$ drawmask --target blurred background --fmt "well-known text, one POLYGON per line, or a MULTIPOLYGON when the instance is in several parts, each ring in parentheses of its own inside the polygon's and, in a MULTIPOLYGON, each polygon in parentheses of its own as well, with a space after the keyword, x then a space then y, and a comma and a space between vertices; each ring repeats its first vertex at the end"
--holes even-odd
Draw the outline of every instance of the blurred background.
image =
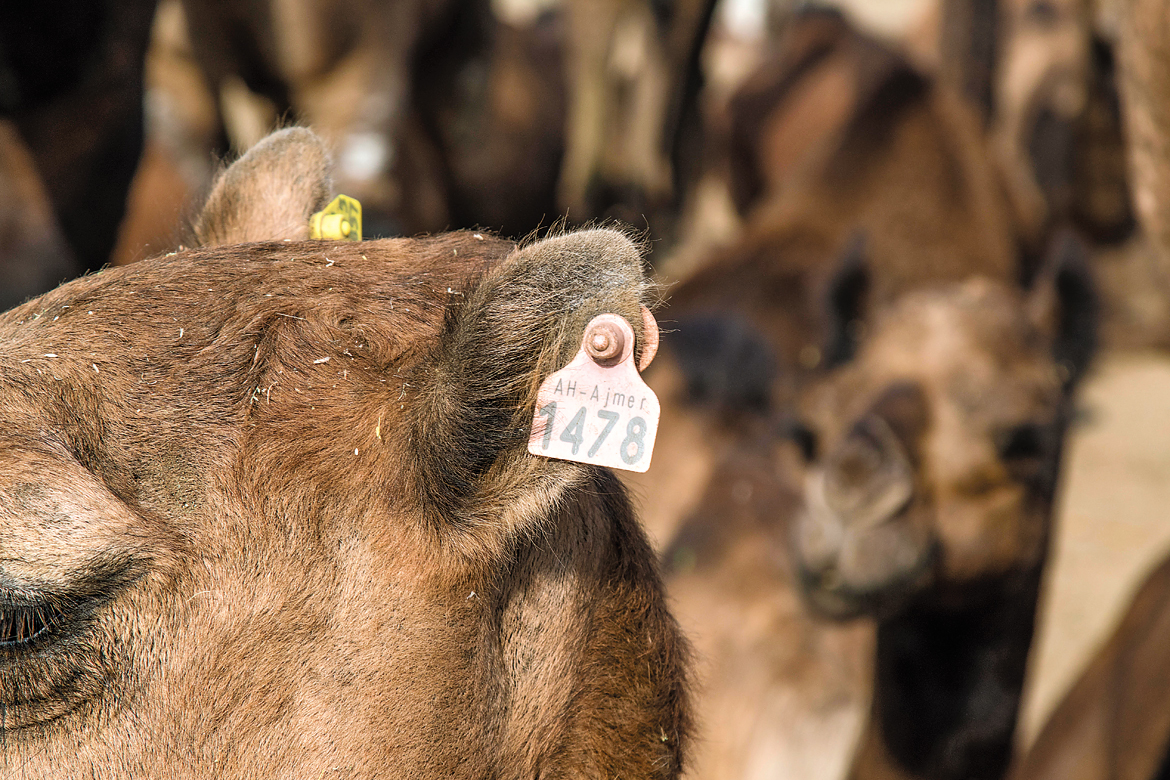
MULTIPOLYGON (((905 176, 883 190, 884 116, 912 102, 921 83, 945 97, 934 142, 955 150, 931 175, 956 192, 976 180, 981 195, 959 195, 959 212, 990 215, 972 228, 967 244, 986 242, 1024 285, 1038 272, 1054 230, 1072 229, 1086 248, 1101 299, 1101 351, 1082 389, 1066 449, 1056 523, 1017 738, 1024 747, 1109 632, 1143 576, 1170 551, 1170 356, 1170 266, 1143 235, 1134 210, 1117 67, 1119 2, 1112 0, 851 0, 816 6, 791 0, 80 0, 66 5, 23 3, 0 22, 0 302, 10 307, 73 276, 178 250, 218 170, 275 128, 299 123, 313 127, 334 149, 337 189, 363 202, 366 239, 477 227, 517 238, 555 228, 617 220, 648 238, 654 270, 666 284, 688 278, 802 203, 818 215, 862 192, 861 180, 878 176, 874 198, 908 203, 937 184, 905 176), (871 142, 829 164, 850 132, 871 142)), ((893 212, 858 209, 856 223, 879 234, 893 212)), ((935 212, 908 205, 926 222, 935 212)))

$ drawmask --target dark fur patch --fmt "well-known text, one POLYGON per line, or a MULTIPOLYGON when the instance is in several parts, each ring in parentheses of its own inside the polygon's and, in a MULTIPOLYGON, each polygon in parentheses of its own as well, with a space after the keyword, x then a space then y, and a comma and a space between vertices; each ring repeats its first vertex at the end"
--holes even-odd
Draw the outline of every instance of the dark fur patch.
POLYGON ((1006 588, 961 611, 920 604, 881 622, 878 629, 874 711, 888 750, 895 762, 916 776, 950 780, 997 780, 1003 776, 1010 760, 1028 650, 1031 642, 1039 572, 1037 568, 1022 587, 1006 588))
POLYGON ((1160 765, 1153 777, 1153 780, 1170 780, 1170 741, 1168 741, 1164 756, 1160 765))
POLYGON ((1131 236, 1136 227, 1136 220, 1129 182, 1125 134, 1122 122, 1118 69, 1113 46, 1094 34, 1091 43, 1092 65, 1090 74, 1088 104, 1077 125, 1075 144, 1078 152, 1074 157, 1072 218, 1075 224, 1097 243, 1120 244, 1131 236))
POLYGON ((1082 242, 1069 230, 1058 234, 1054 241, 1052 262, 1055 268, 1055 283, 1058 305, 1058 325, 1053 350, 1055 361, 1066 370, 1065 384, 1068 389, 1077 382, 1087 369, 1097 346, 1097 334, 1100 311, 1100 302, 1093 279, 1086 250, 1082 242))
POLYGON ((1068 214, 1072 199, 1072 178, 1076 150, 1074 144, 1075 135, 1073 122, 1060 116, 1053 108, 1045 105, 1037 109, 1028 134, 1027 150, 1034 177, 1051 211, 1055 214, 1068 214))

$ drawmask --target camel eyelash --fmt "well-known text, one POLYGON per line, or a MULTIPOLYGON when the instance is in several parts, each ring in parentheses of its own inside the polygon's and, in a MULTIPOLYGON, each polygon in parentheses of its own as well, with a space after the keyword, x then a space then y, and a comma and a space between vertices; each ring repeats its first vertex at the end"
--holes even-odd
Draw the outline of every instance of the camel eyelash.
POLYGON ((71 622, 72 612, 71 606, 76 606, 75 599, 54 595, 47 597, 39 597, 28 594, 4 594, 0 591, 0 651, 20 651, 50 637, 60 628, 71 622))
POLYGON ((26 645, 46 635, 56 626, 65 621, 65 613, 60 607, 50 604, 38 605, 0 605, 0 648, 13 649, 26 645))
POLYGON ((103 562, 80 574, 77 583, 67 589, 50 591, 0 588, 0 656, 15 657, 30 649, 77 634, 93 619, 102 605, 110 600, 124 587, 135 581, 137 572, 125 562, 103 562))

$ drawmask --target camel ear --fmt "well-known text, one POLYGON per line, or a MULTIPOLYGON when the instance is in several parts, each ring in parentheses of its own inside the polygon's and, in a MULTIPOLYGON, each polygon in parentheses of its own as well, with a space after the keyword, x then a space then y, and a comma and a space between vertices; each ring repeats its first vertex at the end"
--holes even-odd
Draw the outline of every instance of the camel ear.
POLYGON ((1046 261, 1035 281, 1028 304, 1030 317, 1034 325, 1051 340, 1053 357, 1060 369, 1066 390, 1071 388, 1087 369, 1096 350, 1099 312, 1099 301, 1086 250, 1080 239, 1070 230, 1061 230, 1054 238, 1046 261))
POLYGON ((822 366, 827 369, 848 362, 856 352, 858 344, 856 323, 864 321, 870 283, 870 276, 866 258, 866 234, 862 231, 856 231, 851 237, 829 282, 824 300, 825 322, 824 360, 822 366))
POLYGON ((323 143, 312 131, 305 128, 289 128, 271 134, 253 147, 219 176, 195 225, 196 242, 202 246, 276 240, 303 240, 309 238, 309 221, 312 214, 322 209, 332 197, 331 160, 323 143))
POLYGON ((527 449, 540 384, 553 372, 567 365, 579 351, 587 324, 599 314, 612 313, 626 319, 635 334, 634 361, 639 361, 646 340, 642 308, 648 293, 639 247, 618 231, 596 229, 545 239, 516 250, 450 303, 435 352, 424 362, 410 416, 413 461, 419 469, 417 486, 429 509, 447 519, 468 519, 468 513, 492 504, 492 497, 540 488, 548 495, 553 486, 584 468, 578 464, 530 455, 527 449))

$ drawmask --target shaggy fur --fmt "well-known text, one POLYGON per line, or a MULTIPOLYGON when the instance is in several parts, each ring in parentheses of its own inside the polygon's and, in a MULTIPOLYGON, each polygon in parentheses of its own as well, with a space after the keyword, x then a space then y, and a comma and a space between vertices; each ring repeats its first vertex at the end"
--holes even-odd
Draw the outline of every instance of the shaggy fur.
MULTIPOLYGON (((0 646, 0 767, 27 777, 445 777, 673 777, 680 773, 688 732, 684 644, 665 606, 652 555, 620 485, 606 470, 530 456, 526 444, 536 387, 577 350, 583 326, 594 313, 614 310, 638 326, 644 290, 638 249, 618 233, 598 230, 516 246, 484 234, 459 233, 418 240, 256 243, 195 249, 81 279, 0 316, 0 401, 6 421, 0 440, 0 616, 41 615, 46 631, 0 646)), ((230 225, 230 215, 208 212, 199 224, 230 225)), ((232 208, 239 192, 207 206, 232 208)))

